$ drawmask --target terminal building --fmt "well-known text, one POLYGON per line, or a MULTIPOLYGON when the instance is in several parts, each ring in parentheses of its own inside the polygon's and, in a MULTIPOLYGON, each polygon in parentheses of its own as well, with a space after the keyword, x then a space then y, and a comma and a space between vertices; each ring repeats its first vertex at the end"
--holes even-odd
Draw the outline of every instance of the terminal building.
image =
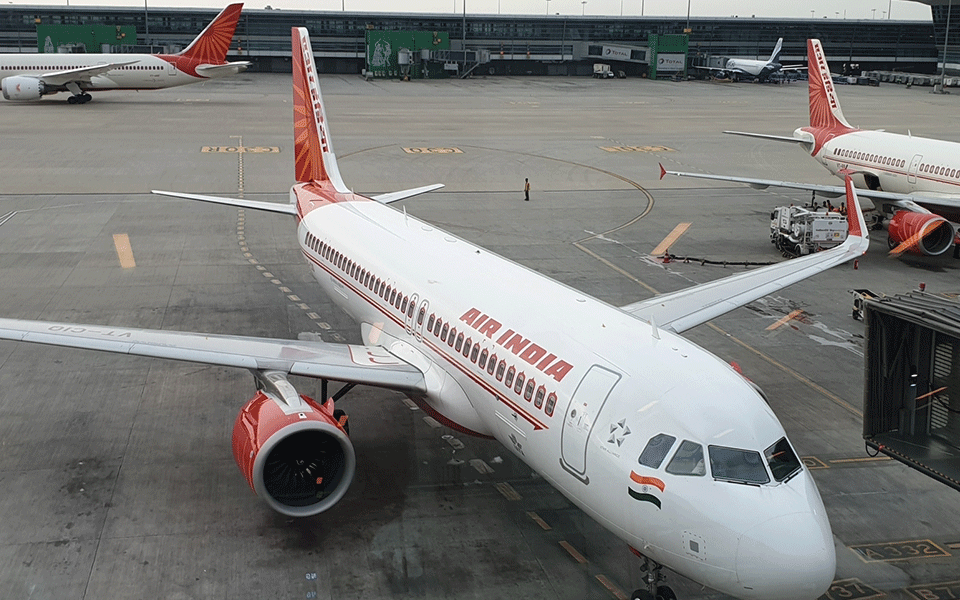
MULTIPOLYGON (((409 53, 414 62, 428 56, 452 74, 499 75, 589 75, 597 62, 612 63, 614 71, 633 76, 676 75, 699 57, 722 56, 768 58, 778 37, 784 37, 782 63, 806 63, 806 38, 821 38, 832 68, 838 71, 883 70, 926 73, 937 72, 947 20, 947 0, 923 0, 933 3, 931 21, 856 20, 830 17, 805 19, 571 16, 567 15, 415 14, 300 11, 244 8, 229 57, 253 62, 252 71, 290 71, 290 27, 303 26, 309 29, 319 71, 331 73, 356 73, 374 71, 368 47, 370 32, 411 33, 409 53), (666 70, 657 71, 650 63, 658 51, 675 58, 680 47, 675 38, 687 33, 685 61, 659 60, 666 70), (431 32, 446 43, 446 48, 421 48, 414 34, 431 32)), ((136 41, 107 34, 100 47, 86 48, 88 52, 117 51, 174 51, 187 45, 219 11, 211 9, 57 6, 9 6, 0 11, 0 52, 52 51, 38 40, 38 26, 102 26, 103 30, 135 31, 136 41)), ((952 38, 960 42, 960 10, 950 25, 952 38)), ((960 50, 949 52, 948 67, 960 68, 960 50)), ((77 44, 58 44, 54 51, 77 51, 77 44)), ((381 74, 395 75, 393 68, 381 74)))

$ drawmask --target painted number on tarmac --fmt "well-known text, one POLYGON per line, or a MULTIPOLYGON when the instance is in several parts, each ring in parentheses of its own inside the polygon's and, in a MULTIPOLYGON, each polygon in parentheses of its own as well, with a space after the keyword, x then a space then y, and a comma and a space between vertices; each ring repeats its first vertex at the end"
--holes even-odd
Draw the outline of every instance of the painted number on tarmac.
POLYGON ((834 582, 820 600, 861 600, 869 598, 877 598, 885 595, 884 593, 863 583, 859 579, 853 578, 851 579, 839 580, 834 582))
POLYGON ((662 146, 612 146, 610 147, 600 147, 600 149, 609 152, 671 152, 676 150, 662 146))
POLYGON ((951 556, 949 552, 929 540, 918 540, 916 541, 908 541, 850 546, 864 562, 887 562, 892 561, 951 556))
POLYGON ((460 149, 455 147, 433 147, 423 148, 403 147, 403 152, 410 154, 461 154, 464 152, 460 149))
POLYGON ((960 581, 948 582, 935 584, 917 585, 906 588, 906 590, 910 596, 919 600, 956 600, 960 599, 960 581))
POLYGON ((233 154, 252 153, 256 154, 263 153, 280 153, 280 147, 255 147, 233 146, 204 146, 201 150, 202 153, 228 153, 233 154))

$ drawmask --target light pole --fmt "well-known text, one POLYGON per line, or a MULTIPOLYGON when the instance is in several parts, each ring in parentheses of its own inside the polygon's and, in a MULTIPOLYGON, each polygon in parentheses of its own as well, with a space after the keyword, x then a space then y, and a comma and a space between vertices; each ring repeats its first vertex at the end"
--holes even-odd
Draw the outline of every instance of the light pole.
POLYGON ((892 0, 888 0, 888 4, 887 19, 889 20, 891 17, 892 13, 891 8, 892 10, 892 0))
POLYGON ((952 9, 952 0, 948 4, 948 11, 944 36, 943 61, 941 71, 941 80, 940 84, 941 92, 945 92, 943 88, 945 81, 945 71, 947 59, 948 35, 952 9))
POLYGON ((549 15, 549 2, 552 0, 546 0, 546 15, 549 15))
POLYGON ((875 16, 876 8, 873 8, 871 9, 872 13, 872 19, 875 20, 875 16))
POLYGON ((582 16, 585 15, 585 5, 587 4, 587 0, 583 0, 581 1, 582 7, 582 16))

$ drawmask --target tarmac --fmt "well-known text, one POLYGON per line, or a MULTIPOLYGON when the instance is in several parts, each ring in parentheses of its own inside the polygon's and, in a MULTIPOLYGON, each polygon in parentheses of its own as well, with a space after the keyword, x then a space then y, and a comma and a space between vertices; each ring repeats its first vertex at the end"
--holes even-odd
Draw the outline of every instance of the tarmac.
MULTIPOLYGON (((438 424, 397 393, 358 387, 337 404, 349 412, 358 476, 337 508, 302 521, 279 516, 253 494, 233 463, 229 440, 238 409, 255 393, 247 371, 0 341, 0 599, 69 599, 521 598, 622 599, 641 583, 641 560, 496 442, 465 437, 438 424)), ((619 306, 744 270, 743 264, 784 261, 769 241, 770 210, 777 205, 806 203, 810 196, 688 179, 658 179, 660 161, 666 168, 836 184, 827 171, 793 145, 722 135, 725 128, 785 135, 807 123, 807 86, 520 77, 438 81, 365 81, 356 75, 320 78, 334 145, 344 178, 357 192, 372 194, 436 183, 447 187, 396 206, 605 301, 619 306), (664 263, 650 254, 681 222, 691 225, 669 245, 669 252, 692 260, 664 263), (523 178, 531 181, 531 202, 523 202, 523 178)), ((320 293, 299 253, 291 219, 149 195, 152 188, 285 202, 293 177, 291 77, 277 74, 245 74, 232 79, 162 91, 101 93, 85 106, 68 105, 62 94, 36 103, 0 102, 0 313, 3 317, 346 342, 360 341, 358 327, 320 293)), ((837 580, 826 598, 960 598, 960 499, 956 492, 894 461, 867 455, 862 439, 863 324, 851 318, 853 287, 893 294, 916 289, 957 294, 959 261, 947 256, 887 258, 886 233, 875 231, 871 248, 857 266, 843 265, 687 332, 685 336, 742 369, 763 391, 819 485, 838 546, 837 580)), ((837 88, 846 116, 855 125, 960 141, 959 97, 887 85, 837 88)), ((668 581, 682 600, 725 597, 671 573, 668 581)), ((319 396, 320 382, 295 379, 301 393, 319 396)))

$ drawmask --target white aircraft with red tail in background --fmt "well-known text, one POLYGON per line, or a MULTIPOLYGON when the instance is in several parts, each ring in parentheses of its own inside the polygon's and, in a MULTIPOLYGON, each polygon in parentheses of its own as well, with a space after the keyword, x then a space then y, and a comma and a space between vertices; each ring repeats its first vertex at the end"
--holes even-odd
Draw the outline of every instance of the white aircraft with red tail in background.
POLYGON ((0 54, 0 89, 7 100, 18 101, 34 101, 44 96, 69 91, 68 103, 83 104, 92 100, 91 91, 160 89, 185 85, 236 74, 245 70, 251 64, 247 61, 227 62, 226 58, 241 12, 243 3, 228 5, 183 51, 173 55, 129 54, 0 54))
MULTIPOLYGON (((298 243, 313 276, 333 301, 359 322, 364 345, 355 345, 32 321, 0 319, 0 338, 249 369, 257 391, 239 412, 232 436, 236 462, 253 490, 273 509, 288 516, 309 516, 331 509, 346 494, 357 464, 344 413, 334 403, 356 383, 404 392, 437 420, 461 432, 497 440, 641 556, 649 570, 634 598, 670 600, 677 597, 664 582, 663 566, 739 599, 812 600, 829 588, 835 572, 835 544, 819 491, 760 390, 727 363, 677 334, 864 253, 870 243, 862 213, 851 210, 847 240, 836 248, 622 306, 614 307, 386 205, 439 186, 431 186, 369 198, 352 193, 340 176, 306 29, 292 29, 295 173, 289 204, 164 192, 160 194, 294 216, 298 243), (289 375, 321 378, 325 397, 318 402, 296 392, 289 375), (327 399, 327 381, 347 384, 327 399)), ((848 179, 847 199, 857 207, 855 190, 848 179)))
MULTIPOLYGON (((960 242, 957 231, 960 226, 960 143, 881 131, 858 129, 849 124, 843 115, 820 40, 810 39, 808 43, 810 124, 795 130, 792 137, 733 131, 723 133, 798 144, 833 174, 841 178, 851 177, 858 188, 858 195, 869 198, 878 209, 876 226, 888 219, 888 242, 892 254, 908 252, 925 255, 941 255, 960 242)), ((844 187, 710 174, 669 171, 661 167, 661 176, 672 175, 744 183, 758 189, 773 187, 807 190, 826 197, 838 197, 844 194, 844 187)))

